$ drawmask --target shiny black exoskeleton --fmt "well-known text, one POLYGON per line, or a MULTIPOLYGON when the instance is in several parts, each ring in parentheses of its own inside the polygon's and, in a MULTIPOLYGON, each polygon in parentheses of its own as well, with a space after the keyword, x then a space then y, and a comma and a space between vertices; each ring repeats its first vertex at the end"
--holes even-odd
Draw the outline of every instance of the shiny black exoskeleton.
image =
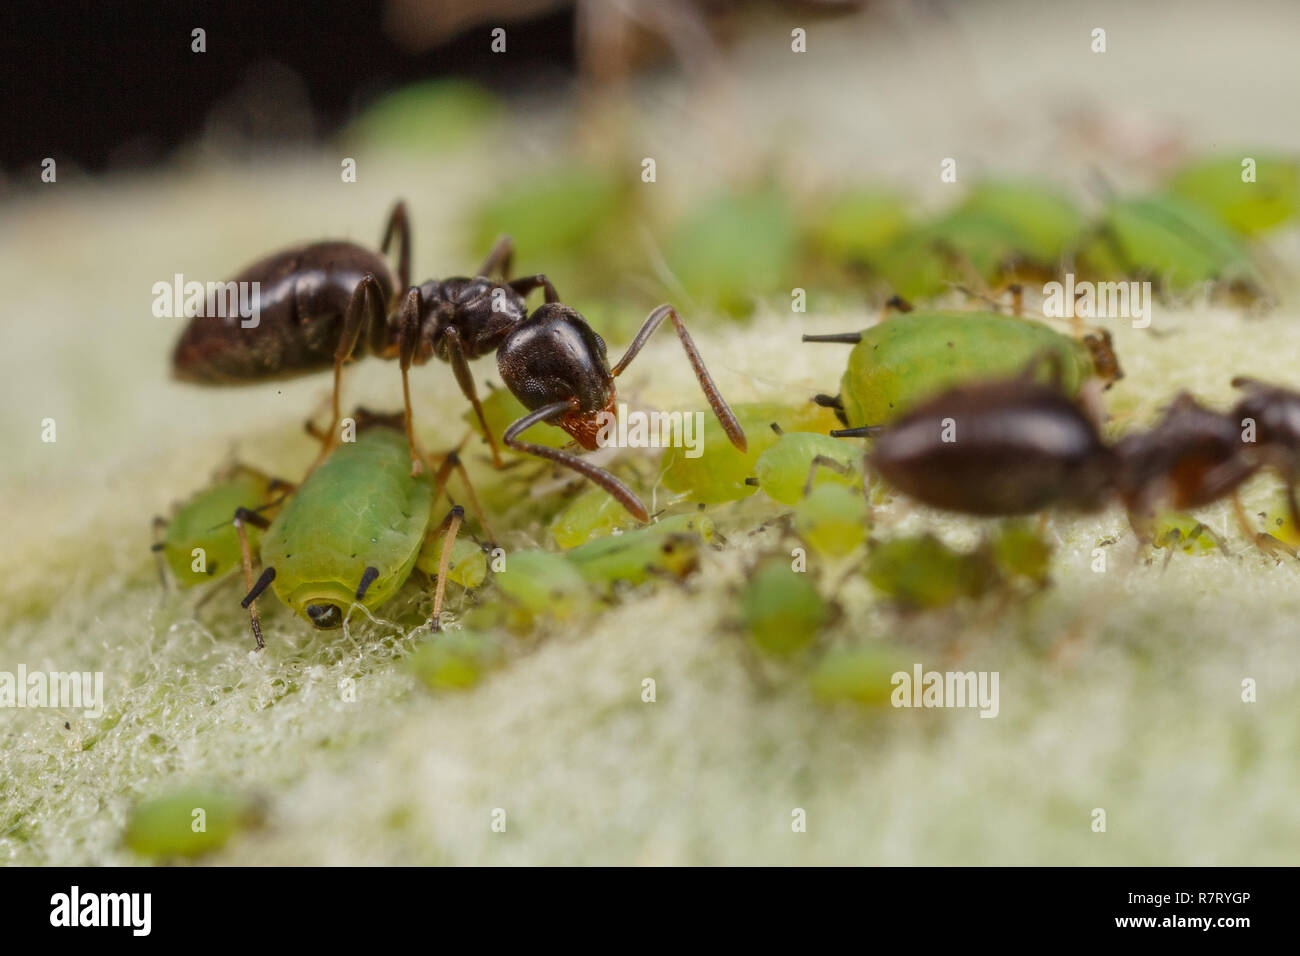
POLYGON ((605 414, 614 414, 615 381, 665 318, 671 319, 708 401, 735 447, 746 449, 743 431, 714 384, 679 315, 668 305, 653 310, 619 364, 609 368, 604 342, 577 311, 564 305, 545 274, 508 279, 514 246, 506 236, 498 241, 475 275, 409 285, 410 238, 404 203, 398 203, 391 213, 381 245, 383 254, 397 237, 399 265, 395 276, 383 256, 349 242, 326 242, 297 247, 259 261, 242 272, 235 281, 260 283, 258 322, 245 327, 238 316, 192 318, 174 349, 173 370, 178 379, 206 384, 237 384, 308 373, 334 366, 333 414, 319 462, 337 440, 342 366, 349 358, 370 354, 401 361, 407 434, 414 472, 423 462, 413 434, 408 370, 435 355, 451 365, 460 389, 473 407, 499 468, 499 451, 477 395, 469 363, 496 350, 503 382, 531 412, 506 430, 503 441, 512 448, 560 463, 599 484, 644 522, 649 514, 636 496, 609 473, 567 452, 518 440, 518 435, 540 421, 565 429, 582 447, 593 450, 605 414), (541 287, 546 303, 529 315, 525 296, 541 287))

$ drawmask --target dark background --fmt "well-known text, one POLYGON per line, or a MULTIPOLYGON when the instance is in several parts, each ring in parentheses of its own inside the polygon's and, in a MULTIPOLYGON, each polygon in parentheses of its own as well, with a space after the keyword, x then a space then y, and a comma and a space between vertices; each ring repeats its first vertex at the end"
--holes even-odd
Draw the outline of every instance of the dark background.
POLYGON ((491 26, 474 27, 433 49, 407 52, 383 31, 383 4, 376 2, 303 3, 292 0, 253 2, 78 2, 5 0, 0 7, 0 91, 4 104, 0 128, 0 170, 11 173, 37 166, 45 156, 92 171, 147 164, 165 159, 176 147, 200 134, 209 116, 240 89, 248 99, 268 75, 297 87, 295 73, 311 108, 306 128, 297 123, 278 130, 273 119, 250 130, 256 138, 289 141, 328 135, 381 93, 415 80, 453 75, 468 77, 497 92, 564 81, 574 68, 573 11, 569 5, 530 21, 503 23, 509 31, 509 70, 489 47, 491 26), (191 32, 196 26, 207 30, 207 53, 191 53, 191 32))

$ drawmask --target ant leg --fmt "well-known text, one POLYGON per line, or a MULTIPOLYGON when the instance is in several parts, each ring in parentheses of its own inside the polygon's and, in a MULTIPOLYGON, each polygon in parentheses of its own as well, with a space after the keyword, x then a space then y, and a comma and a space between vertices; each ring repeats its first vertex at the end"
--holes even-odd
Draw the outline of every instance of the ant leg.
POLYGON ((234 523, 239 538, 242 564, 245 582, 248 592, 246 596, 241 602, 241 606, 249 610, 252 630, 255 637, 257 649, 262 650, 265 645, 256 606, 256 599, 275 578, 275 568, 266 568, 256 582, 253 579, 251 554, 246 531, 245 523, 265 528, 269 523, 259 515, 240 508, 235 512, 234 523))
POLYGON ((464 509, 458 505, 452 508, 434 533, 445 532, 439 564, 433 611, 430 624, 432 632, 438 632, 441 626, 440 617, 446 589, 446 585, 450 562, 451 552, 464 516, 464 509))
POLYGON ((399 200, 391 210, 381 244, 381 251, 386 254, 395 235, 398 241, 398 268, 399 288, 408 288, 410 284, 410 228, 405 203, 399 200))
POLYGON ((345 314, 339 342, 335 352, 333 367, 332 417, 322 449, 309 471, 313 470, 326 458, 337 442, 336 432, 341 416, 340 404, 342 369, 345 362, 349 360, 354 352, 363 329, 384 324, 387 318, 382 288, 374 275, 368 272, 360 281, 354 290, 345 314))
POLYGON ((648 317, 623 356, 611 371, 611 377, 616 377, 624 371, 665 318, 671 319, 701 387, 715 415, 723 427, 734 447, 743 452, 747 451, 747 442, 742 428, 711 378, 700 354, 676 310, 670 305, 664 304, 653 310, 648 317))
POLYGON ((545 302, 549 304, 561 301, 559 295, 546 275, 542 274, 535 275, 512 280, 507 283, 510 288, 517 293, 524 296, 539 287, 544 289, 545 302))
POLYGON ((507 235, 502 235, 497 238, 487 256, 474 275, 484 277, 491 277, 494 272, 499 272, 503 280, 508 279, 512 264, 514 249, 513 240, 507 235))
POLYGON ((465 488, 471 509, 477 518, 484 533, 491 543, 496 541, 495 537, 492 533, 467 473, 459 456, 459 447, 447 453, 435 476, 433 499, 435 503, 444 490, 452 470, 458 474, 465 488))
POLYGON ((421 303, 419 289, 411 287, 400 305, 398 316, 399 338, 399 365, 401 374, 404 404, 404 427, 411 459, 411 475, 417 476, 423 473, 425 456, 414 434, 413 415, 409 383, 409 370, 414 360, 419 343, 421 327, 420 308, 421 303))
POLYGON ((471 404, 492 452, 494 468, 500 469, 503 465, 496 440, 486 420, 484 412, 478 396, 470 367, 465 355, 460 335, 454 327, 448 326, 445 330, 445 339, 448 350, 448 359, 462 393, 471 404))
POLYGON ((165 546, 159 534, 160 530, 165 530, 168 525, 167 520, 160 516, 154 516, 152 523, 152 528, 154 541, 151 546, 151 550, 155 555, 160 583, 164 593, 169 589, 165 570, 166 564, 162 552, 165 546))
POLYGON ((504 443, 511 449, 553 461, 582 475, 607 492, 641 523, 648 523, 649 515, 643 504, 632 491, 610 473, 573 454, 564 451, 519 440, 517 436, 538 422, 543 422, 570 409, 570 402, 559 401, 533 411, 509 426, 504 433, 504 443))

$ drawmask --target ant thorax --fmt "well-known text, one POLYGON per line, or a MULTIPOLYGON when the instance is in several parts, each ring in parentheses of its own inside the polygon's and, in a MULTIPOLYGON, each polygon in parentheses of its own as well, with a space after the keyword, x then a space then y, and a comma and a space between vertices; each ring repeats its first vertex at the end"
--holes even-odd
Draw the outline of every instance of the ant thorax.
POLYGON ((429 352, 446 361, 452 358, 451 333, 453 329, 465 359, 473 360, 495 351, 512 328, 525 318, 527 311, 523 297, 507 285, 484 278, 456 277, 439 281, 432 280, 419 287, 421 302, 421 337, 429 352))

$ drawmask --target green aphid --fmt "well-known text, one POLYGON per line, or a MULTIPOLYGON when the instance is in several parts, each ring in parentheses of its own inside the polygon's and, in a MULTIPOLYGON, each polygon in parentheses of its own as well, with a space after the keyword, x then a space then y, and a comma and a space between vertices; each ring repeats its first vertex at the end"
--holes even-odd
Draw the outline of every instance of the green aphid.
POLYGON ((458 629, 444 632, 420 644, 408 659, 408 666, 419 681, 432 691, 457 691, 471 689, 490 671, 501 666, 505 657, 502 641, 490 634, 466 629, 458 629))
POLYGON ((867 188, 853 190, 836 197, 805 230, 807 240, 819 256, 838 262, 857 265, 870 263, 908 228, 907 205, 903 198, 891 191, 867 188))
POLYGON ((809 678, 811 690, 815 699, 824 704, 851 703, 868 707, 882 707, 889 704, 894 686, 892 682, 893 675, 900 671, 909 672, 912 664, 897 651, 889 648, 872 645, 863 647, 843 648, 828 651, 818 663, 809 678))
POLYGON ((1036 263, 1035 274, 1049 269, 1053 262, 1039 263, 1036 253, 1041 247, 1018 223, 984 208, 963 207, 913 230, 876 258, 872 269, 895 293, 909 299, 927 299, 957 286, 974 285, 996 285, 1021 273, 1026 262, 1036 263))
POLYGON ((1051 377, 1051 363, 1042 360, 1048 352, 1060 358, 1061 386, 1072 397, 1086 380, 1096 376, 1109 380, 1117 376, 1118 368, 1107 339, 1095 335, 1080 341, 1033 320, 986 311, 914 311, 890 317, 858 334, 803 337, 805 342, 854 343, 838 397, 843 422, 849 427, 886 424, 920 401, 958 385, 996 378, 1014 377, 1033 361, 1038 361, 1043 381, 1051 377))
POLYGON ((492 94, 474 83, 456 79, 442 79, 412 84, 385 95, 364 111, 344 132, 346 140, 372 149, 408 152, 422 156, 459 147, 479 135, 503 113, 502 105, 492 94))
POLYGON ((993 538, 989 547, 994 562, 1003 579, 1024 579, 1037 586, 1044 586, 1048 581, 1051 556, 1051 547, 1030 523, 1019 521, 1006 521, 993 538))
POLYGON ((652 575, 682 579, 697 569, 699 546, 713 538, 714 528, 712 520, 702 514, 684 514, 669 517, 641 528, 592 540, 568 552, 566 557, 588 582, 602 584, 625 582, 629 585, 638 585, 652 575))
POLYGON ((1084 225, 1084 216, 1063 192, 1049 185, 1014 181, 985 181, 974 185, 958 209, 958 214, 976 214, 1005 224, 1015 233, 1013 258, 1053 272, 1058 268, 1061 258, 1077 237, 1084 225))
POLYGON ((664 247, 669 270, 687 293, 700 307, 716 308, 738 317, 751 313, 755 298, 780 291, 789 294, 789 278, 796 257, 798 236, 796 222, 783 195, 775 189, 749 193, 719 195, 697 206, 676 228, 664 247))
MULTIPOLYGON (((177 509, 168 523, 156 518, 156 526, 166 525, 161 540, 154 546, 162 555, 178 586, 186 587, 209 581, 240 566, 241 554, 238 536, 233 520, 238 509, 265 509, 275 498, 275 480, 251 468, 238 465, 222 476, 210 487, 196 494, 177 509)), ((250 532, 252 543, 256 543, 259 531, 254 527, 250 532)))
POLYGON ((221 848, 235 835, 261 826, 264 816, 264 808, 259 800, 224 792, 191 789, 137 804, 130 813, 123 838, 126 846, 137 854, 153 858, 195 857, 221 848))
MULTIPOLYGON (((447 581, 458 585, 468 590, 476 589, 483 584, 487 573, 487 556, 482 547, 470 539, 458 537, 453 544, 448 564, 447 581)), ((434 535, 420 551, 414 567, 432 577, 437 575, 442 555, 444 537, 434 535)))
POLYGON ((1089 230, 1078 255, 1081 270, 1102 279, 1148 279, 1160 289, 1183 292, 1208 281, 1218 281, 1246 291, 1258 291, 1264 285, 1248 251, 1237 236, 1212 214, 1180 198, 1159 196, 1120 200, 1111 204, 1098 225, 1089 230))
POLYGON ((743 623, 755 645, 763 651, 776 655, 790 655, 800 651, 812 644, 829 617, 829 610, 807 572, 795 572, 789 560, 780 557, 764 560, 750 576, 741 597, 741 611, 743 623))
POLYGON ((813 488, 829 482, 844 485, 860 484, 861 449, 850 442, 813 432, 783 432, 774 443, 760 454, 755 464, 754 480, 765 494, 782 504, 795 505, 804 497, 805 489, 811 477, 813 488))
MULTIPOLYGON (((462 517, 457 507, 441 525, 433 525, 433 483, 427 475, 412 477, 408 443, 399 429, 377 424, 359 431, 354 442, 340 444, 288 499, 262 536, 260 554, 264 572, 243 603, 252 612, 255 637, 262 642, 254 601, 270 584, 278 598, 318 629, 340 628, 354 603, 373 611, 396 594, 408 579, 425 549, 435 555, 444 530, 454 537, 462 517)), ((446 578, 439 579, 435 605, 435 630, 446 578)))
POLYGON ((1222 548, 1222 540, 1211 530, 1201 522, 1186 513, 1166 512, 1158 515, 1153 522, 1152 531, 1152 545, 1157 548, 1181 549, 1185 553, 1193 555, 1203 555, 1222 548))
POLYGON ((592 603, 589 585, 582 574, 566 555, 538 550, 511 552, 505 556, 505 568, 494 573, 494 582, 505 599, 523 612, 527 618, 547 617, 567 621, 587 609, 592 603))
POLYGON ((995 585, 996 572, 980 552, 964 553, 951 548, 931 534, 872 543, 864 569, 868 581, 881 593, 908 609, 929 609, 949 606, 964 598, 980 598, 995 585))
POLYGON ((579 493, 553 520, 549 529, 553 539, 559 547, 566 550, 583 544, 592 539, 635 526, 635 521, 621 504, 601 488, 590 488, 579 493))
POLYGON ((750 403, 731 406, 747 437, 749 449, 744 454, 731 445, 722 427, 711 414, 705 414, 701 445, 703 454, 694 458, 687 457, 685 447, 672 447, 665 454, 662 483, 668 490, 685 495, 689 500, 706 504, 715 504, 747 497, 759 489, 746 481, 754 476, 758 457, 778 440, 778 434, 769 427, 774 421, 783 431, 826 432, 840 425, 832 411, 810 403, 793 407, 772 403, 750 403))
POLYGON ((1294 158, 1252 154, 1254 182, 1242 180, 1249 171, 1245 166, 1246 154, 1208 158, 1195 161, 1179 170, 1166 187, 1171 194, 1196 205, 1212 214, 1242 235, 1253 236, 1266 232, 1295 218, 1300 209, 1300 163, 1294 158))
POLYGON ((865 537, 868 507, 860 489, 838 484, 824 484, 813 488, 809 495, 795 505, 795 531, 807 545, 820 554, 833 558, 841 558, 851 553, 862 544, 865 537))

